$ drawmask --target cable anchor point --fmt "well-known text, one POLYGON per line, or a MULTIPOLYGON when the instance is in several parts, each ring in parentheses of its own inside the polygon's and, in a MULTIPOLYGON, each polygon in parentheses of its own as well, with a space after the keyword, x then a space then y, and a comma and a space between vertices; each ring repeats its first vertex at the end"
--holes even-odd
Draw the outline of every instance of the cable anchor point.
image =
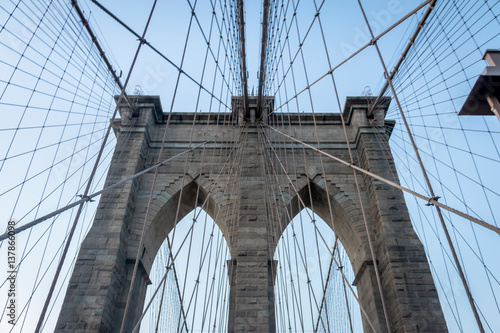
POLYGON ((96 201, 92 199, 91 198, 90 196, 78 194, 77 197, 79 197, 83 200, 87 201, 88 202, 92 202, 96 201))
POLYGON ((439 196, 437 196, 429 198, 428 203, 427 202, 426 206, 434 206, 434 205, 433 201, 437 202, 440 198, 439 196))

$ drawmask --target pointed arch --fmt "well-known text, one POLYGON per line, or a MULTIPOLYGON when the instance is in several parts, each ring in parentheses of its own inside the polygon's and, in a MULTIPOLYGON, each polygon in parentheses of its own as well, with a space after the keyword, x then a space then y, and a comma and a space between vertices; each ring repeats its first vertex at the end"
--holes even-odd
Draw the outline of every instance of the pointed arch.
MULTIPOLYGON (((352 267, 353 275, 353 280, 348 283, 357 286, 360 305, 370 317, 362 316, 363 326, 366 332, 370 330, 373 325, 377 330, 384 329, 384 318, 381 308, 381 296, 377 288, 373 262, 369 246, 358 194, 354 187, 354 181, 350 175, 343 175, 344 179, 335 183, 335 179, 325 179, 319 176, 307 181, 297 192, 286 205, 280 220, 280 230, 284 230, 295 216, 305 208, 309 208, 323 220, 333 230, 345 249, 352 267), (328 192, 324 187, 327 186, 328 192)), ((372 214, 366 194, 363 190, 361 197, 368 222, 368 226, 373 242, 376 233, 374 227, 372 214)), ((343 262, 343 266, 348 264, 343 262)))
POLYGON ((141 332, 157 331, 162 332, 178 331, 182 332, 193 331, 203 331, 211 327, 216 327, 223 331, 227 329, 229 286, 229 279, 227 262, 230 258, 230 251, 224 235, 208 212, 193 208, 176 224, 175 237, 173 237, 173 227, 169 232, 172 254, 175 258, 175 265, 171 264, 170 250, 166 238, 160 247, 155 257, 149 274, 151 281, 145 296, 145 306, 150 300, 153 304, 146 315, 151 319, 142 322, 141 332), (151 300, 156 290, 162 291, 151 300))
POLYGON ((371 259, 368 245, 366 241, 367 236, 361 215, 357 193, 348 191, 327 181, 329 198, 327 196, 327 192, 323 185, 318 185, 319 180, 316 179, 304 185, 290 201, 287 205, 283 213, 279 222, 281 232, 285 230, 289 223, 305 208, 309 208, 323 220, 335 233, 344 246, 348 255, 355 272, 359 271, 364 262, 371 259))
POLYGON ((348 332, 350 327, 354 327, 354 331, 360 331, 362 323, 360 309, 356 300, 356 288, 349 287, 343 277, 344 275, 348 281, 354 281, 354 275, 352 267, 346 263, 350 260, 341 242, 337 239, 332 229, 319 215, 315 216, 314 224, 309 220, 313 213, 307 206, 298 212, 283 232, 277 244, 274 259, 277 263, 277 270, 275 279, 276 315, 277 326, 295 331, 310 331, 321 332, 340 331, 342 326, 348 332), (335 257, 335 262, 332 257, 332 252, 335 257))
POLYGON ((218 215, 219 208, 213 197, 210 193, 211 189, 206 189, 194 180, 185 180, 181 178, 170 187, 177 187, 176 191, 173 195, 169 196, 169 188, 157 193, 151 203, 147 229, 144 238, 148 242, 144 242, 143 264, 148 272, 154 260, 159 249, 165 240, 167 236, 181 220, 197 207, 203 209, 216 223, 226 239, 226 244, 228 239, 227 236, 225 223, 218 215), (183 186, 183 182, 188 184, 183 186))

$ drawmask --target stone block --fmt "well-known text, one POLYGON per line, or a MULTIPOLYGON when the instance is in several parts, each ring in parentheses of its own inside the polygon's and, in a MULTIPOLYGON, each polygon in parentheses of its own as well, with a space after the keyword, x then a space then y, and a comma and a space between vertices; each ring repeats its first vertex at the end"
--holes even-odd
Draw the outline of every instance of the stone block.
MULTIPOLYGON (((159 169, 157 181, 153 184, 154 174, 143 175, 140 179, 102 195, 92 228, 81 248, 55 332, 115 332, 119 330, 131 276, 131 264, 135 259, 150 196, 153 189, 146 225, 149 232, 144 243, 147 266, 153 261, 152 255, 175 222, 178 198, 183 197, 178 220, 196 206, 202 206, 201 195, 208 199, 205 209, 212 212, 224 233, 232 255, 229 318, 228 332, 275 332, 273 287, 276 265, 272 264, 275 246, 289 222, 302 208, 298 196, 330 225, 334 227, 349 255, 356 273, 356 282, 360 300, 379 330, 384 332, 384 319, 380 307, 381 296, 386 298, 394 332, 431 332, 443 332, 446 328, 430 271, 421 245, 412 228, 401 192, 380 181, 357 176, 370 235, 366 231, 352 170, 315 152, 307 151, 304 156, 302 146, 279 140, 278 154, 292 181, 293 186, 272 158, 277 174, 273 174, 269 158, 273 153, 263 147, 259 138, 259 128, 242 126, 232 134, 205 147, 202 152, 197 150, 159 169), (383 295, 379 294, 374 272, 373 260, 367 245, 368 236, 374 242, 383 288, 383 295), (218 174, 231 149, 237 143, 241 148, 230 162, 232 169, 218 174), (274 184, 270 193, 268 184, 274 184), (194 202, 197 195, 201 202, 194 202)), ((206 120, 197 122, 192 114, 172 113, 166 142, 162 142, 165 125, 161 120, 161 106, 154 96, 140 96, 150 104, 143 108, 135 126, 130 126, 128 117, 123 117, 118 143, 106 182, 112 184, 152 164, 184 151, 189 141, 196 145, 212 135, 210 130, 219 130, 218 124, 208 125, 206 120), (158 157, 161 146, 166 147, 158 157)), ((397 181, 394 163, 387 161, 387 142, 380 141, 380 133, 371 127, 366 117, 367 97, 349 99, 346 104, 347 132, 349 143, 345 142, 343 129, 337 114, 292 114, 288 120, 277 118, 284 115, 275 114, 270 121, 281 129, 282 121, 294 121, 296 126, 286 130, 289 134, 320 146, 334 156, 349 160, 348 144, 352 148, 356 164, 397 181), (302 127, 297 126, 300 115, 302 127)), ((134 290, 134 304, 143 304, 145 285, 134 290)), ((383 124, 383 111, 377 111, 377 120, 383 124)), ((125 116, 127 107, 123 105, 119 108, 125 116)))

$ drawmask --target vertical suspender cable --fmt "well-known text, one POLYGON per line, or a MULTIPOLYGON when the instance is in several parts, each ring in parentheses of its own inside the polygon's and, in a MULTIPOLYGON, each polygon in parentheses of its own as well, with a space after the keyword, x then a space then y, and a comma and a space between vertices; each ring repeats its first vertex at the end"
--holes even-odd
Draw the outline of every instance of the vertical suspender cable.
MULTIPOLYGON (((88 195, 94 177, 112 127, 112 122, 116 117, 118 109, 118 106, 125 95, 125 91, 140 50, 156 4, 156 0, 155 0, 143 34, 138 47, 125 82, 121 89, 121 94, 106 133, 98 155, 87 184, 83 196, 84 198, 88 195)), ((45 316, 49 304, 65 259, 67 253, 77 224, 83 208, 83 202, 78 207, 76 215, 68 235, 66 243, 59 262, 50 288, 35 330, 36 333, 40 332, 45 316)), ((78 4, 77 0, 72 0, 72 4, 90 35, 91 34, 93 43, 97 46, 99 45, 93 33, 78 4)), ((103 59, 106 59, 101 47, 100 46, 98 48, 103 59)), ((113 76, 117 76, 108 64, 108 68, 112 72, 113 76)))
POLYGON ((371 116, 374 110, 380 99, 388 88, 389 86, 388 81, 393 79, 409 52, 415 41, 422 29, 435 6, 436 0, 432 0, 434 1, 430 2, 424 14, 420 20, 413 34, 408 42, 397 63, 394 67, 389 76, 389 79, 385 83, 379 94, 376 99, 373 103, 372 107, 368 111, 367 116, 371 116))
POLYGON ((239 43, 240 42, 241 72, 240 74, 242 82, 243 96, 243 102, 244 112, 246 112, 248 108, 248 96, 247 77, 246 60, 245 37, 245 32, 244 25, 245 27, 244 17, 243 0, 238 0, 237 7, 238 5, 238 21, 240 37, 239 43))
MULTIPOLYGON (((409 137, 423 175, 432 198, 436 198, 435 194, 422 161, 411 131, 403 111, 396 92, 384 61, 377 43, 375 41, 374 45, 384 70, 387 81, 391 89, 398 107, 401 116, 409 137)), ((435 206, 436 210, 452 253, 456 265, 465 290, 472 310, 476 320, 480 332, 484 333, 484 329, 464 274, 446 225, 440 209, 436 204, 435 206)), ((370 34, 373 39, 374 37, 372 30, 363 7, 360 0, 357 0, 370 34)), ((435 1, 428 5, 433 7, 435 1)))
POLYGON ((348 167, 356 170, 375 179, 379 180, 393 187, 426 201, 430 204, 432 204, 455 214, 495 232, 500 235, 500 228, 499 228, 484 221, 462 212, 456 209, 441 203, 434 198, 428 197, 380 176, 341 159, 324 151, 302 141, 294 137, 280 131, 273 127, 263 123, 262 125, 286 137, 291 140, 299 143, 336 161, 339 162, 348 167))
POLYGON ((267 39, 268 38, 267 34, 269 17, 268 13, 270 4, 268 0, 263 0, 263 12, 262 25, 261 48, 260 70, 259 73, 259 81, 257 101, 257 109, 259 112, 262 107, 263 94, 264 88, 265 72, 266 49, 267 39))

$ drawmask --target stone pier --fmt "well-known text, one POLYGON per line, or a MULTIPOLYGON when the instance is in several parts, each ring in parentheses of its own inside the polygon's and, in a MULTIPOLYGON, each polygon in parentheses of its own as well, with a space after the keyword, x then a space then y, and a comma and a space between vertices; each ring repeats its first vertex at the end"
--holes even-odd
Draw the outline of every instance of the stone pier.
MULTIPOLYGON (((331 159, 323 158, 324 178, 319 154, 308 151, 306 159, 286 155, 283 165, 295 165, 296 171, 290 174, 296 193, 284 178, 280 187, 292 195, 282 195, 281 203, 274 202, 266 191, 269 149, 262 138, 263 130, 259 123, 265 112, 243 113, 236 97, 233 103, 233 113, 215 115, 172 112, 160 161, 164 160, 190 148, 188 142, 192 139, 192 145, 204 142, 222 131, 234 127, 230 134, 206 144, 201 165, 202 152, 195 150, 189 154, 188 167, 185 158, 174 159, 166 166, 159 168, 150 209, 146 211, 154 176, 151 172, 101 195, 93 226, 81 246, 55 332, 119 332, 122 321, 143 223, 147 215, 145 240, 139 251, 141 255, 126 324, 129 333, 141 314, 152 263, 160 246, 176 222, 206 201, 204 208, 220 228, 226 239, 231 255, 228 265, 230 290, 228 332, 275 332, 274 297, 274 279, 276 267, 273 254, 281 232, 301 209, 300 199, 335 230, 350 259, 360 300, 377 332, 387 332, 381 305, 381 296, 386 300, 392 332, 446 332, 446 326, 437 294, 422 245, 412 227, 402 193, 377 180, 358 174, 370 235, 366 232, 352 170, 331 159), (368 236, 372 239, 384 294, 378 291, 374 263, 368 247, 368 236), (208 170, 221 171, 221 163, 228 159, 238 159, 238 170, 227 169, 217 177, 208 170), (222 149, 240 145, 238 153, 230 156, 231 149, 222 149), (274 209, 280 216, 270 216, 268 208, 274 209), (280 207, 267 207, 272 202, 280 207), (330 211, 334 211, 335 219, 331 218, 330 211)), ((374 100, 369 97, 349 97, 346 102, 344 115, 349 143, 345 142, 340 115, 332 113, 318 114, 300 113, 283 116, 277 113, 268 117, 268 124, 314 146, 319 139, 322 150, 349 161, 347 145, 352 149, 356 165, 394 181, 399 182, 387 141, 394 122, 384 120, 390 99, 384 97, 371 118, 367 116, 368 105, 374 100)), ((111 185, 152 165, 158 160, 167 117, 163 112, 159 98, 155 96, 131 96, 137 103, 137 112, 133 114, 126 104, 120 105, 121 118, 113 123, 118 140, 105 185, 111 185)), ((297 143, 286 141, 281 148, 303 148, 297 143)), ((372 332, 365 319, 364 330, 372 332)))

